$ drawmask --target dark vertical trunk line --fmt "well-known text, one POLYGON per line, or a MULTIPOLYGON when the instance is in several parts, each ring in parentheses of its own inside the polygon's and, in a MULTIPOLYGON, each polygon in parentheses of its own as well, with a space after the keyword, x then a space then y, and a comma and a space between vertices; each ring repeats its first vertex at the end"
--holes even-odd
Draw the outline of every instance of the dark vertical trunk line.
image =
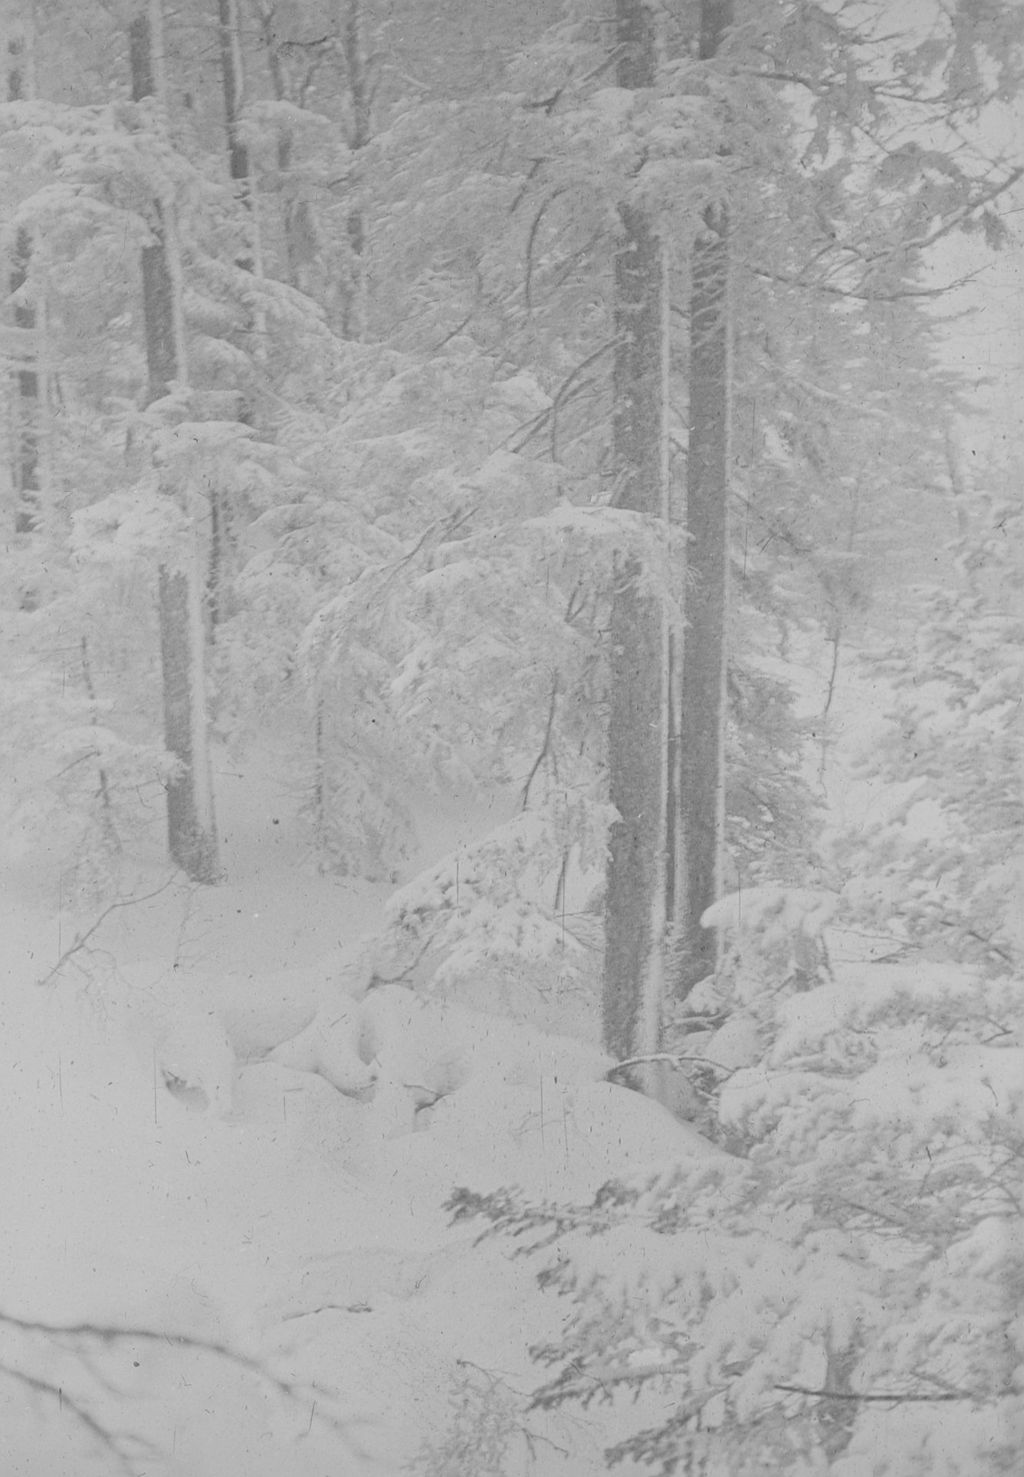
MULTIPOLYGON (((689 447, 687 464, 686 513, 688 577, 684 599, 686 633, 676 717, 679 739, 680 788, 678 814, 677 876, 674 881, 676 923, 672 990, 680 1000, 718 967, 718 941, 715 932, 700 927, 701 914, 720 896, 725 800, 726 638, 728 575, 728 518, 730 401, 729 222, 725 205, 709 206, 692 249, 689 393, 689 447)), ((730 0, 702 0, 699 53, 702 60, 716 56, 733 15, 730 0)))
MULTIPOLYGON (((248 209, 252 209, 251 161, 248 148, 243 137, 240 119, 242 103, 243 81, 238 33, 237 0, 218 0, 218 31, 228 151, 229 177, 239 186, 239 196, 248 209)), ((237 259, 237 264, 247 271, 253 271, 255 265, 254 254, 250 252, 237 259)))
POLYGON ((249 154, 238 127, 242 98, 242 82, 238 49, 237 18, 235 0, 218 0, 218 28, 226 121, 229 140, 229 173, 233 180, 247 183, 249 178, 249 154))
POLYGON ((682 841, 680 830, 680 800, 682 789, 682 748, 680 726, 679 697, 685 636, 669 633, 667 656, 667 746, 665 820, 665 917, 667 938, 675 940, 681 901, 677 880, 680 876, 682 841))
MULTIPOLYGON (((278 190, 282 199, 282 220, 287 281, 294 287, 301 288, 301 264, 295 241, 296 219, 301 205, 288 198, 286 180, 291 167, 293 154, 293 139, 290 131, 282 126, 277 133, 275 151, 278 190)), ((266 53, 266 62, 272 84, 274 99, 279 102, 290 101, 288 84, 274 27, 274 12, 272 7, 262 3, 256 11, 260 41, 266 53)))
MULTIPOLYGON (((229 176, 238 189, 238 197, 254 218, 254 204, 250 152, 242 134, 241 122, 244 82, 240 45, 237 0, 217 0, 218 34, 226 131, 229 176)), ((209 489, 209 547, 206 575, 205 608, 207 636, 211 646, 216 643, 218 629, 223 617, 223 584, 227 562, 226 556, 229 527, 225 500, 219 487, 212 484, 209 489)), ((251 247, 236 256, 236 264, 241 270, 251 273, 257 268, 257 251, 251 247)), ((251 425, 252 415, 249 407, 243 404, 237 417, 242 424, 251 425)), ((252 226, 254 242, 256 225, 253 217, 252 226)))
POLYGON ((146 340, 149 403, 163 398, 179 376, 179 371, 175 324, 174 285, 167 256, 165 235, 166 231, 163 207, 155 200, 151 205, 154 233, 158 238, 156 243, 142 248, 141 262, 146 340))
MULTIPOLYGON (((22 302, 14 306, 14 323, 22 339, 17 353, 22 362, 15 372, 16 410, 13 455, 13 479, 15 494, 15 532, 31 534, 38 529, 41 511, 40 443, 41 417, 39 372, 36 366, 37 349, 35 343, 37 319, 35 306, 22 302)), ((21 291, 27 283, 32 251, 30 234, 21 228, 16 234, 9 284, 12 295, 21 291)))
MULTIPOLYGON (((361 0, 348 0, 344 11, 339 13, 340 42, 345 61, 349 91, 352 121, 348 141, 353 154, 358 154, 370 141, 372 97, 363 41, 362 8, 361 0)), ((353 259, 352 282, 344 313, 343 330, 346 337, 360 339, 365 328, 363 305, 364 281, 364 256, 366 248, 366 225, 364 208, 358 197, 362 188, 358 164, 354 171, 353 187, 357 196, 357 203, 348 213, 346 227, 353 259)))
MULTIPOLYGON (((14 373, 15 412, 11 470, 14 494, 14 530, 21 535, 36 532, 40 522, 42 493, 40 467, 41 422, 40 377, 38 372, 37 315, 33 303, 20 301, 13 308, 13 322, 20 340, 16 350, 19 364, 14 373)), ((7 99, 12 103, 28 97, 27 45, 23 36, 13 35, 7 44, 7 99)), ((28 231, 20 228, 16 233, 9 277, 9 291, 13 297, 27 286, 33 243, 28 231)))
MULTIPOLYGON (((105 840, 112 851, 121 851, 120 843, 114 823, 113 807, 108 774, 102 763, 98 769, 98 791, 100 802, 101 824, 105 840)), ((91 724, 95 727, 99 727, 98 703, 89 654, 87 637, 83 635, 80 641, 81 661, 83 682, 89 703, 91 724)))
POLYGON ((317 692, 315 703, 313 731, 314 749, 314 767, 312 805, 312 827, 321 870, 326 870, 326 853, 328 813, 328 758, 326 750, 325 717, 325 704, 322 692, 317 692))
MULTIPOLYGON (((208 761, 205 732, 203 650, 201 622, 189 573, 161 566, 158 576, 158 592, 165 747, 174 759, 174 767, 166 782, 169 856, 194 882, 211 883, 217 878, 217 844, 208 785, 208 761)), ((179 353, 176 293, 169 252, 167 223, 161 202, 154 201, 151 208, 154 242, 141 253, 143 309, 148 371, 148 404, 164 397, 183 371, 179 353)), ((157 95, 154 38, 149 9, 142 0, 128 25, 133 102, 157 95)))
POLYGON ((211 648, 216 644, 217 630, 223 619, 224 546, 225 538, 222 499, 218 488, 211 485, 209 489, 209 548, 207 564, 205 601, 207 621, 207 633, 211 648))
POLYGON ((196 801, 196 770, 203 757, 196 754, 193 733, 193 667, 195 656, 188 641, 192 596, 187 573, 162 567, 159 572, 159 610, 165 744, 177 763, 166 781, 168 824, 168 849, 172 860, 195 882, 212 883, 217 876, 216 841, 213 832, 204 826, 196 801))
MULTIPOLYGON (((636 557, 618 559, 611 598, 608 743, 609 797, 618 814, 610 830, 606 875, 603 1025, 606 1049, 620 1061, 655 1050, 660 1026, 665 848, 665 657, 661 603, 641 588, 643 571, 636 557)), ((655 519, 664 516, 664 481, 665 382, 663 344, 665 317, 662 245, 645 213, 626 203, 620 207, 621 239, 614 263, 613 451, 615 475, 614 505, 655 519)), ((631 89, 653 85, 656 53, 652 11, 639 0, 617 0, 617 81, 631 89)), ((634 1074, 636 1084, 647 1083, 643 1072, 634 1074)))
POLYGON ((722 44, 726 31, 733 23, 734 0, 701 0, 699 45, 698 54, 700 60, 709 60, 717 55, 722 44))

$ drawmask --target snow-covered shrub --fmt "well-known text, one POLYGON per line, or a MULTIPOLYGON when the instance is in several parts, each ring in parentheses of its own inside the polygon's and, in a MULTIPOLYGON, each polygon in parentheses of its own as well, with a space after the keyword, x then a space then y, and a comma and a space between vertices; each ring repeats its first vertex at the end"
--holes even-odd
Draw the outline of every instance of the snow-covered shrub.
POLYGON ((840 857, 854 879, 847 890, 852 908, 876 923, 901 928, 908 940, 1000 974, 1015 972, 1024 960, 1021 899, 1024 876, 1024 727, 1021 706, 1024 683, 1024 514, 1018 501, 990 503, 979 532, 957 547, 960 580, 951 588, 934 590, 922 611, 915 652, 882 662, 896 694, 887 733, 869 766, 872 777, 900 787, 900 805, 847 838, 840 857))
MULTIPOLYGON (((758 983, 757 951, 750 942, 739 950, 738 983, 725 1004, 753 1026, 739 1047, 720 1029, 716 1135, 727 1149, 603 1187, 589 1204, 553 1204, 510 1194, 456 1193, 451 1203, 458 1218, 482 1217, 545 1262, 539 1280, 567 1301, 563 1337, 533 1351, 551 1375, 533 1397, 539 1406, 637 1396, 638 1410, 662 1413, 609 1452, 610 1461, 633 1459, 657 1471, 733 1477, 784 1471, 806 1477, 903 1477, 912 1473, 983 1477, 1012 1472, 1023 1418, 1024 1339, 1018 1309, 1024 1286, 1024 1245, 1019 1226, 1024 1120, 1024 1009, 1009 983, 946 965, 806 967, 793 943, 814 942, 833 899, 764 891, 749 912, 765 940, 758 983)), ((700 1049, 715 1060, 714 1033, 700 1049)))
POLYGON ((169 763, 156 729, 159 693, 145 646, 155 628, 136 570, 124 566, 74 566, 66 549, 50 543, 37 551, 9 547, 0 560, 0 576, 12 598, 4 600, 0 697, 5 713, 0 807, 7 845, 20 862, 40 862, 60 875, 62 897, 83 901, 109 894, 118 878, 122 849, 139 844, 159 806, 169 763), (137 679, 130 691, 125 674, 137 679))
POLYGON ((458 1376, 453 1378, 449 1398, 450 1419, 446 1433, 439 1439, 425 1442, 409 1471, 417 1477, 506 1477, 510 1447, 525 1440, 532 1450, 533 1440, 521 1413, 522 1400, 517 1398, 505 1381, 484 1371, 463 1367, 458 1376))

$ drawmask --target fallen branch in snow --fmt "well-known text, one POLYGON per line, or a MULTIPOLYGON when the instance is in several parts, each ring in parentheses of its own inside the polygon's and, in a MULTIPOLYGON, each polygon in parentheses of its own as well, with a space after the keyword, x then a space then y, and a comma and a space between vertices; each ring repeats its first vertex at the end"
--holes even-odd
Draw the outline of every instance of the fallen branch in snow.
MULTIPOLYGON (((259 1379, 288 1404, 305 1406, 311 1402, 310 1428, 314 1419, 343 1436, 353 1455, 364 1456, 341 1417, 317 1408, 327 1392, 315 1384, 288 1380, 272 1372, 264 1363, 215 1339, 136 1326, 122 1326, 85 1322, 62 1324, 20 1317, 0 1310, 0 1326, 30 1339, 39 1336, 79 1361, 84 1376, 94 1379, 108 1398, 124 1396, 124 1392, 96 1366, 98 1346, 114 1347, 132 1341, 175 1347, 220 1360, 259 1379)), ((66 1409, 98 1443, 116 1457, 119 1466, 128 1473, 136 1473, 139 1454, 159 1455, 157 1448, 143 1435, 121 1436, 109 1429, 89 1407, 96 1402, 87 1396, 70 1394, 66 1383, 31 1374, 8 1359, 0 1364, 0 1375, 24 1386, 37 1394, 52 1396, 62 1411, 66 1409)))
POLYGON ((914 1403, 929 1403, 974 1400, 980 1399, 975 1393, 958 1391, 932 1394, 916 1394, 894 1392, 862 1393, 825 1388, 818 1389, 790 1384, 776 1384, 773 1388, 781 1392, 794 1393, 825 1399, 851 1402, 914 1403))
POLYGON ((845 1205, 862 1214, 882 1221, 900 1230, 906 1230, 914 1225, 914 1218, 909 1214, 900 1212, 896 1209, 869 1205, 857 1200, 843 1196, 839 1203, 845 1205))
POLYGON ((698 1055, 670 1053, 653 1053, 628 1058, 615 1064, 605 1075, 610 1078, 627 1069, 638 1065, 659 1064, 666 1064, 679 1067, 684 1063, 691 1062, 707 1066, 727 1077, 732 1075, 738 1068, 728 1068, 710 1058, 698 1055))
POLYGON ((138 1470, 128 1445, 134 1446, 136 1458, 144 1451, 148 1456, 158 1456, 157 1450, 139 1437, 133 1444, 119 1437, 116 1433, 106 1429, 79 1401, 65 1391, 61 1385, 41 1377, 32 1375, 7 1363, 0 1363, 0 1378, 6 1378, 29 1389, 35 1397, 52 1397, 61 1415, 67 1414, 82 1427, 100 1448, 110 1453, 120 1470, 131 1476, 138 1470))
MULTIPOLYGON (((551 742, 559 692, 558 672, 553 678, 546 726, 541 747, 534 761, 524 784, 520 799, 520 808, 524 812, 527 808, 531 786, 545 759, 551 757, 551 742)), ((553 766, 557 780, 557 762, 553 760, 553 766)))
POLYGON ((422 1445, 413 1469, 425 1477, 449 1477, 450 1473, 473 1471, 493 1473, 506 1470, 506 1461, 517 1439, 525 1445, 531 1471, 537 1463, 537 1448, 542 1443, 566 1459, 570 1454, 567 1449, 527 1424, 523 1419, 524 1411, 532 1409, 530 1393, 516 1389, 503 1375, 466 1360, 457 1358, 455 1365, 459 1373, 451 1382, 449 1426, 440 1440, 427 1442, 422 1445))
POLYGON ((144 895, 116 900, 107 906, 95 921, 84 933, 76 935, 75 940, 60 956, 58 960, 46 975, 37 982, 41 986, 45 986, 55 977, 70 959, 84 948, 88 941, 98 930, 111 913, 118 909, 143 903, 156 897, 166 890, 175 879, 175 874, 170 877, 159 887, 144 895))
MULTIPOLYGON (((457 1368, 471 1369, 482 1375, 492 1390, 499 1389, 507 1390, 518 1399, 532 1400, 532 1392, 525 1391, 515 1385, 504 1375, 496 1371, 486 1369, 473 1361, 458 1357, 455 1362, 457 1368)), ((569 1450, 546 1436, 538 1434, 524 1424, 519 1424, 518 1429, 529 1447, 531 1456, 535 1456, 533 1449, 535 1442, 542 1443, 552 1448, 566 1458, 570 1455, 569 1450)))
POLYGON ((368 994, 375 988, 387 985, 402 984, 411 977, 416 968, 428 952, 433 942, 433 936, 428 934, 424 939, 410 962, 396 976, 384 976, 374 970, 364 992, 368 994))
POLYGON ((1013 967, 1015 962, 1013 955, 990 938, 971 928, 962 926, 952 919, 937 919, 938 925, 950 929, 960 929, 965 936, 982 945, 989 952, 1013 967))

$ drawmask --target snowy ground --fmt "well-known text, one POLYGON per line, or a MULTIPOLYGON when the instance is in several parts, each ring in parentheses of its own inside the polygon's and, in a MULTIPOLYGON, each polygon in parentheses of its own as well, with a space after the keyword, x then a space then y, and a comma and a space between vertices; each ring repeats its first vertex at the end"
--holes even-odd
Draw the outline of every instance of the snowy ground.
MULTIPOLYGON (((55 974, 52 967, 100 915, 61 911, 58 882, 42 859, 7 866, 0 1043, 7 1094, 0 1252, 7 1273, 0 1298, 0 1448, 9 1477, 85 1477, 122 1471, 145 1477, 335 1477, 408 1473, 431 1477, 589 1477, 603 1469, 602 1450, 638 1424, 635 1406, 523 1413, 538 1378, 528 1347, 558 1333, 559 1301, 536 1291, 534 1265, 513 1258, 510 1247, 450 1224, 443 1204, 456 1184, 484 1191, 507 1183, 556 1198, 585 1197, 608 1178, 650 1162, 715 1151, 653 1103, 601 1080, 608 1064, 594 1045, 595 1011, 579 998, 545 1015, 573 1036, 540 1034, 536 1000, 504 997, 501 1016, 422 998, 397 985, 371 987, 358 940, 377 926, 386 890, 317 874, 273 776, 219 775, 226 884, 189 891, 156 864, 132 884, 133 903, 113 909, 55 974)), ((832 731, 827 799, 834 814, 863 818, 886 798, 849 779, 844 763, 869 738, 879 699, 853 682, 832 731)), ((486 817, 456 805, 430 819, 422 862, 472 837, 486 817)), ((843 939, 848 957, 871 957, 871 940, 843 939)), ((811 713, 821 688, 809 681, 804 703, 811 713)))
MULTIPOLYGON (((705 1149, 695 1135, 648 1101, 601 1080, 607 1061, 585 1041, 542 1036, 526 1022, 428 1002, 395 985, 364 992, 356 941, 378 921, 382 891, 317 875, 303 852, 297 825, 272 788, 221 777, 221 811, 228 879, 223 887, 189 892, 156 867, 133 886, 132 896, 157 895, 112 911, 55 975, 52 966, 100 914, 57 915, 57 880, 23 860, 7 869, 0 1044, 7 1090, 0 1255, 7 1271, 0 1300, 0 1447, 9 1477, 80 1477, 124 1471, 147 1477, 357 1477, 364 1473, 590 1475, 602 1469, 601 1449, 624 1432, 616 1410, 524 1415, 525 1393, 538 1381, 527 1347, 557 1331, 560 1307, 535 1291, 535 1269, 448 1219, 443 1202, 457 1183, 484 1190, 508 1183, 557 1196, 585 1195, 620 1170, 705 1149)), ((458 815, 439 818, 442 845, 460 840, 458 815)))

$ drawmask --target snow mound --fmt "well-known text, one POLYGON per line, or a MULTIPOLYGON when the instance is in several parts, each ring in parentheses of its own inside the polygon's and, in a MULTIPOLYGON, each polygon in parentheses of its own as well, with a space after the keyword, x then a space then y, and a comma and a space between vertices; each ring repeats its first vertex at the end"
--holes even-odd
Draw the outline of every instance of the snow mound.
POLYGON ((232 1111, 235 1070, 235 1054, 219 1016, 213 1012, 184 1013, 165 1023, 157 1036, 154 1049, 154 1061, 169 1092, 194 1111, 209 1111, 219 1116, 226 1116, 232 1111))
POLYGON ((269 1052, 265 1060, 283 1067, 320 1076, 339 1092, 347 1096, 359 1096, 372 1086, 376 1079, 376 1072, 360 1054, 358 1048, 361 1032, 360 1007, 354 1002, 343 997, 329 1007, 319 1011, 301 1031, 269 1052))
POLYGON ((414 1131, 418 1114, 474 1083, 483 1083, 487 1092, 509 1087, 599 1080, 613 1063, 605 1054, 572 1038, 553 1036, 503 1017, 432 999, 399 985, 375 986, 359 1003, 343 997, 319 1011, 301 1031, 266 1054, 271 1064, 322 1077, 344 1095, 360 1098, 373 1091, 374 1116, 383 1137, 414 1131))

